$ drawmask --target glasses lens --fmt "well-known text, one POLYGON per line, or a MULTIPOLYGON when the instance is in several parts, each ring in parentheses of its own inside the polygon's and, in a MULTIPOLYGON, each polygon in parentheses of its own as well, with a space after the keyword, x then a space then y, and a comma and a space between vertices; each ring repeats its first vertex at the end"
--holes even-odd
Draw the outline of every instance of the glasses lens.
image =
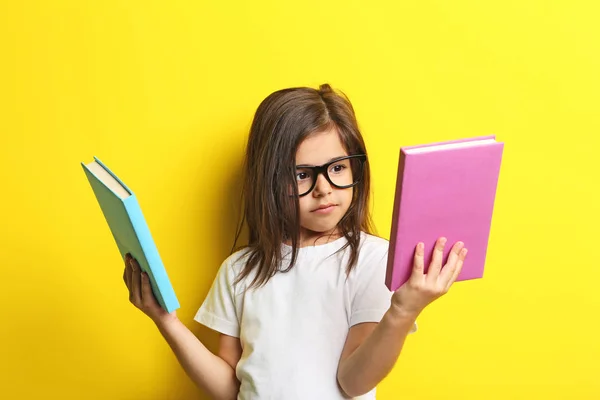
POLYGON ((298 188, 298 194, 303 195, 309 192, 313 184, 314 179, 312 170, 307 168, 296 168, 296 180, 298 188))
POLYGON ((329 177, 331 181, 334 185, 342 187, 352 185, 354 182, 353 177, 360 175, 354 174, 353 165, 356 163, 349 159, 345 159, 334 163, 330 165, 327 171, 329 177))
MULTIPOLYGON (((327 173, 330 180, 336 187, 348 187, 356 184, 363 174, 363 159, 359 158, 350 158, 335 162, 328 166, 327 173)), ((316 177, 313 170, 309 168, 296 168, 296 180, 298 187, 298 191, 299 195, 303 195, 309 192, 313 186, 316 177)))

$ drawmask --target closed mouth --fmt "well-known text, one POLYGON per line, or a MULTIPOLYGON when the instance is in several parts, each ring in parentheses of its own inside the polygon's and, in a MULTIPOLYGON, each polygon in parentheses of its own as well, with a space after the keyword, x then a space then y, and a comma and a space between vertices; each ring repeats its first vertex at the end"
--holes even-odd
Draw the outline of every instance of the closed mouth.
POLYGON ((337 206, 336 204, 325 204, 327 205, 322 205, 312 211, 314 211, 325 210, 326 209, 337 206))

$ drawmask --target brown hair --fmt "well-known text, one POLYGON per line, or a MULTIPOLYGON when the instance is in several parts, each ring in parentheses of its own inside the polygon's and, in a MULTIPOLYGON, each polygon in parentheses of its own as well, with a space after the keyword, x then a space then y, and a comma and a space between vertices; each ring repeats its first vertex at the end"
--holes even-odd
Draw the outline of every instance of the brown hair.
MULTIPOLYGON (((293 267, 297 259, 300 227, 298 196, 289 196, 288 187, 296 188, 295 177, 295 155, 299 144, 311 134, 331 129, 336 129, 347 154, 367 154, 365 145, 357 123, 353 107, 345 94, 336 92, 327 84, 322 84, 318 90, 306 86, 277 90, 264 99, 257 109, 250 129, 244 165, 243 212, 235 237, 234 249, 239 238, 243 224, 247 223, 249 234, 247 260, 236 282, 248 276, 252 271, 257 270, 250 286, 263 286, 276 272, 287 272, 293 267), (280 269, 282 262, 281 244, 289 239, 292 248, 291 259, 287 269, 280 269)), ((373 225, 369 211, 370 179, 369 162, 365 161, 361 182, 354 187, 352 204, 337 226, 348 241, 340 250, 350 246, 351 253, 347 269, 348 274, 357 263, 361 232, 373 233, 373 225)))

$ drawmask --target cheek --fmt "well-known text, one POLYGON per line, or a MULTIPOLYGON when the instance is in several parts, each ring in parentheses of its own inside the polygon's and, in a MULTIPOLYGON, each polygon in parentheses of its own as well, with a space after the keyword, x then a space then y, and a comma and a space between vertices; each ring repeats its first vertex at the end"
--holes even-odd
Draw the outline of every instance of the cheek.
POLYGON ((354 187, 343 190, 344 191, 340 195, 343 200, 345 206, 349 207, 351 203, 353 198, 354 188, 352 188, 354 187))
POLYGON ((304 196, 299 198, 299 210, 301 215, 304 214, 308 213, 310 210, 311 203, 309 198, 307 197, 309 196, 304 196))
POLYGON ((345 189, 344 193, 340 193, 340 195, 339 199, 342 204, 343 208, 343 214, 346 214, 352 203, 353 197, 353 188, 350 188, 346 190, 345 189))

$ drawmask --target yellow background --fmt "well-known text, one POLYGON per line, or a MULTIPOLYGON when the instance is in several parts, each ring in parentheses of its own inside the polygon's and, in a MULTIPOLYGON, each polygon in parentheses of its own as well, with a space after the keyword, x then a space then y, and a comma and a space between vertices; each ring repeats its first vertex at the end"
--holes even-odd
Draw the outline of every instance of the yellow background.
POLYGON ((353 102, 370 152, 374 186, 374 216, 380 235, 388 237, 399 146, 494 133, 506 144, 494 216, 485 279, 460 283, 421 315, 419 333, 411 336, 393 372, 378 386, 381 399, 600 399, 599 260, 598 163, 600 91, 600 7, 594 1, 301 1, 206 2, 202 1, 3 1, 0 7, 0 202, 0 302, 0 397, 7 399, 177 399, 204 398, 188 379, 153 324, 128 302, 119 254, 81 167, 97 155, 136 192, 180 301, 179 317, 214 351, 216 336, 192 320, 232 242, 236 219, 241 159, 252 114, 265 95, 284 87, 328 82, 346 92, 353 102))

